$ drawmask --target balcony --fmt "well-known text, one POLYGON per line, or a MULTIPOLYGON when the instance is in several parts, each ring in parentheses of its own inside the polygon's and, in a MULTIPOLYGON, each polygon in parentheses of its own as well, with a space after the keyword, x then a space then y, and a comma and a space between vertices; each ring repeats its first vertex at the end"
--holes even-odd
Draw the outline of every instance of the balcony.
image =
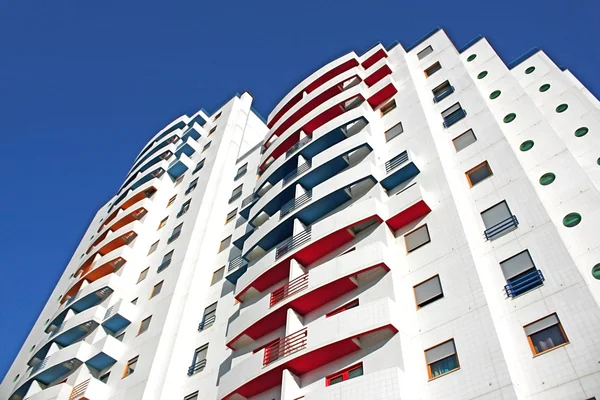
POLYGON ((280 210, 279 218, 281 219, 293 211, 312 200, 312 190, 309 190, 300 196, 291 200, 287 203, 282 206, 280 210))
POLYGON ((201 332, 210 327, 215 323, 216 319, 216 314, 214 314, 207 317, 202 320, 198 327, 198 331, 201 332))
POLYGON ((186 155, 182 153, 169 164, 167 168, 168 175, 174 180, 175 180, 184 174, 188 169, 192 168, 193 163, 190 158, 186 155))
POLYGON ((91 357, 86 361, 86 365, 101 371, 112 366, 120 359, 124 356, 126 348, 122 342, 112 336, 108 335, 101 340, 95 343, 91 352, 91 357))
POLYGON ((263 362, 263 366, 266 366, 287 356, 306 348, 307 344, 307 329, 305 328, 299 331, 277 340, 272 344, 264 348, 263 362))
POLYGON ((241 207, 240 205, 239 215, 247 219, 250 211, 251 206, 255 204, 258 199, 261 198, 255 193, 253 193, 248 196, 242 200, 241 207))
POLYGON ((428 214, 432 210, 423 198, 423 189, 416 181, 397 193, 388 200, 389 217, 385 222, 393 232, 428 214))
POLYGON ((226 279, 231 283, 236 284, 238 279, 242 275, 246 272, 248 265, 248 261, 241 257, 243 256, 239 256, 232 259, 228 262, 227 269, 226 279))
POLYGON ((545 279, 542 273, 542 271, 535 268, 531 270, 521 274, 514 278, 508 280, 504 288, 507 298, 513 298, 518 296, 531 290, 543 285, 545 279))
POLYGON ((306 274, 299 276, 280 288, 274 291, 270 294, 270 298, 269 307, 272 307, 278 303, 295 294, 302 291, 308 287, 308 272, 306 274))
POLYGON ((434 95, 433 100, 434 103, 438 103, 447 97, 451 94, 455 92, 455 88, 454 87, 450 85, 444 90, 434 95))
POLYGON ((202 371, 206 366, 207 360, 203 359, 195 363, 188 368, 188 372, 187 374, 188 376, 192 376, 197 373, 202 371))
POLYGON ((311 167, 311 163, 312 162, 308 161, 303 164, 299 166, 288 174, 282 179, 283 183, 283 186, 287 185, 290 182, 294 180, 294 179, 310 169, 311 167))
POLYGON ((460 109, 452 113, 445 118, 444 117, 443 126, 444 128, 448 128, 456 123, 465 117, 466 117, 467 113, 465 109, 460 108, 460 109))
POLYGON ((125 210, 129 208, 135 204, 147 198, 151 198, 157 190, 154 186, 152 181, 138 188, 136 191, 131 191, 127 192, 127 195, 119 197, 118 202, 113 203, 113 205, 109 208, 115 210, 106 218, 104 222, 98 230, 99 232, 106 226, 115 218, 120 214, 121 210, 125 210), (119 202, 128 199, 122 203, 124 204, 119 204, 119 202))
POLYGON ((496 224, 489 228, 484 231, 484 234, 486 241, 491 241, 499 236, 504 233, 508 233, 509 230, 516 229, 519 223, 517 218, 515 215, 511 215, 511 216, 496 224))
POLYGON ((97 379, 93 378, 88 378, 88 379, 74 386, 67 400, 107 400, 109 396, 110 392, 109 387, 104 383, 97 379))
POLYGON ((292 251, 311 240, 311 228, 310 226, 303 231, 285 240, 276 246, 275 256, 275 260, 277 260, 286 254, 292 251))
POLYGON ((113 332, 118 332, 130 324, 136 318, 137 312, 136 306, 127 301, 120 300, 115 304, 107 309, 103 319, 102 326, 109 331, 113 332))
POLYGON ((386 177, 381 180, 381 185, 388 191, 393 189, 404 182, 420 173, 420 171, 412 160, 407 151, 403 151, 385 163, 386 177))

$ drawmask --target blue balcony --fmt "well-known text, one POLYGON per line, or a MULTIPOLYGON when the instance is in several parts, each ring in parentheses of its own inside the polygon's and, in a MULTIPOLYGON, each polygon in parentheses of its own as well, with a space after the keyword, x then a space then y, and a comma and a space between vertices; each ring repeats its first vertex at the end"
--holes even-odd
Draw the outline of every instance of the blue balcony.
POLYGON ((260 198, 256 193, 252 193, 252 194, 243 199, 240 207, 239 213, 242 217, 246 219, 248 218, 251 206, 260 198))
POLYGON ((443 124, 444 128, 448 128, 462 119, 467 116, 466 110, 462 108, 452 113, 445 118, 443 124))
POLYGON ((180 159, 175 158, 169 165, 168 168, 168 173, 171 178, 175 180, 185 173, 188 169, 188 166, 180 159))
POLYGON ((207 329, 213 325, 216 320, 216 314, 211 314, 213 315, 205 316, 199 325, 198 330, 198 331, 202 332, 203 330, 207 329))
MULTIPOLYGON (((207 121, 199 114, 189 121, 190 122, 186 125, 190 127, 195 123, 197 123, 201 126, 205 126, 203 125, 206 124, 207 121)), ((205 114, 209 115, 206 111, 205 114)))
POLYGON ((545 279, 541 271, 537 269, 533 268, 528 271, 522 273, 513 278, 507 280, 507 284, 504 288, 507 298, 513 298, 540 286, 542 286, 545 279))
POLYGON ((420 173, 420 171, 416 165, 411 161, 407 151, 402 152, 385 163, 385 165, 387 176, 381 181, 381 185, 388 191, 420 173))
POLYGON ((233 284, 236 284, 239 277, 243 275, 246 271, 248 267, 248 262, 240 256, 239 256, 231 260, 230 260, 227 266, 227 272, 226 279, 233 284))
POLYGON ((206 364, 206 359, 204 359, 197 362, 196 362, 188 368, 188 376, 191 376, 197 373, 202 371, 205 368, 206 364))
POLYGON ((183 140, 177 147, 175 151, 175 154, 178 159, 182 155, 180 154, 184 154, 189 157, 190 157, 195 153, 195 149, 189 144, 187 140, 183 140))
POLYGON ((285 240, 276 246, 275 260, 278 260, 280 258, 311 240, 311 227, 309 226, 303 231, 285 240))
POLYGON ((484 231, 484 235, 487 241, 492 240, 500 235, 509 231, 517 228, 519 223, 517 217, 513 215, 487 229, 484 231))
MULTIPOLYGON (((117 332, 126 327, 131 323, 132 318, 122 311, 119 310, 119 302, 109 308, 106 312, 104 318, 104 322, 102 322, 102 326, 106 329, 111 332, 117 332)), ((121 306, 125 305, 121 301, 121 306)), ((131 308, 134 305, 130 304, 131 308)))
MULTIPOLYGON (((146 160, 154 154, 159 150, 172 143, 178 142, 177 141, 181 138, 175 134, 167 140, 164 141, 158 144, 154 147, 146 154, 137 161, 133 167, 132 170, 134 170, 146 160)), ((161 138, 165 136, 167 134, 166 133, 162 135, 161 134, 161 138)), ((159 138, 157 141, 160 140, 159 138)))
POLYGON ((445 90, 437 94, 433 97, 433 101, 434 103, 438 103, 447 97, 451 94, 454 93, 455 89, 453 86, 448 86, 445 90))

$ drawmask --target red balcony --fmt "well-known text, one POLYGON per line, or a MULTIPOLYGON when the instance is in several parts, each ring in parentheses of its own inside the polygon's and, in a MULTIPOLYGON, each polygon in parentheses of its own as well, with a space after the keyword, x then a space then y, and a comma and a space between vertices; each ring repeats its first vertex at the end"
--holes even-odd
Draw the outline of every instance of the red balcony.
POLYGON ((386 76, 391 74, 392 72, 390 68, 387 64, 385 64, 380 68, 378 69, 366 78, 365 78, 364 82, 370 87, 382 79, 386 76))
POLYGON ((291 296, 307 288, 308 286, 308 273, 296 278, 280 288, 274 291, 270 295, 270 307, 272 307, 278 303, 291 296))
POLYGON ((386 52, 382 47, 381 49, 377 51, 372 55, 362 62, 361 65, 364 69, 367 69, 373 65, 378 61, 388 56, 386 52))
POLYGON ((273 362, 283 358, 298 351, 305 349, 307 344, 307 335, 308 333, 306 328, 282 338, 278 339, 264 349, 263 366, 267 366, 273 362))

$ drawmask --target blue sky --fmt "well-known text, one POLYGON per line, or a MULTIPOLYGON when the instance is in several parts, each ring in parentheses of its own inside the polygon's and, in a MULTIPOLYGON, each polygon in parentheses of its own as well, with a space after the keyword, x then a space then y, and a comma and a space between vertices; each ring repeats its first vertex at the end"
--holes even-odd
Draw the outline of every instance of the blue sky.
POLYGON ((533 47, 543 48, 557 63, 570 69, 593 93, 600 94, 598 38, 600 33, 597 17, 600 6, 596 0, 442 1, 290 1, 164 1, 0 0, 0 164, 3 175, 0 200, 0 248, 2 252, 0 290, 0 377, 5 374, 26 337, 96 210, 116 192, 137 153, 152 135, 177 116, 205 107, 210 113, 235 94, 247 90, 254 94, 255 108, 265 116, 290 88, 323 64, 351 50, 362 53, 378 42, 388 45, 397 40, 406 47, 437 26, 443 27, 458 47, 480 34, 484 34, 507 63, 533 47))

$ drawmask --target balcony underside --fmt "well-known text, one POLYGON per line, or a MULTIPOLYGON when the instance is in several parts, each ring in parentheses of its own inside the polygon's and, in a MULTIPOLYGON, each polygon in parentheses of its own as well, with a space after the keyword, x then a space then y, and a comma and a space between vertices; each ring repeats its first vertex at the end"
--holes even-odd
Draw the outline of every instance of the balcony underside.
POLYGON ((389 191, 396 187, 400 184, 415 176, 421 172, 416 165, 411 161, 397 170, 393 171, 385 178, 381 180, 381 184, 385 189, 389 191))
POLYGON ((390 227, 391 230, 395 231, 424 216, 431 211, 430 207, 422 200, 421 200, 397 214, 386 220, 386 224, 390 227))
POLYGON ((389 99, 393 96, 398 92, 395 86, 391 83, 390 83, 370 97, 367 101, 372 108, 376 108, 380 105, 385 101, 389 99))
POLYGON ((100 352, 94 356, 88 360, 87 360, 85 364, 90 367, 94 368, 101 371, 115 364, 117 360, 114 359, 105 353, 104 352, 100 352))

